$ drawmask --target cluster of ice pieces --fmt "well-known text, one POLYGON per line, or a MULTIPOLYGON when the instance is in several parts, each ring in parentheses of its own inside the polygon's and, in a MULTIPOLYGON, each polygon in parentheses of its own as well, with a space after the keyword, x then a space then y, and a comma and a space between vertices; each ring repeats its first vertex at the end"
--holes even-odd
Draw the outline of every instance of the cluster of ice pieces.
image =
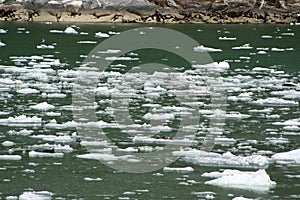
POLYGON ((177 156, 183 157, 181 158, 187 162, 188 162, 199 165, 208 166, 230 167, 250 168, 259 169, 263 168, 267 168, 269 164, 269 160, 267 157, 259 155, 243 156, 236 156, 229 152, 223 153, 225 154, 220 154, 211 152, 207 152, 199 150, 193 149, 188 150, 174 151, 172 155, 177 156))

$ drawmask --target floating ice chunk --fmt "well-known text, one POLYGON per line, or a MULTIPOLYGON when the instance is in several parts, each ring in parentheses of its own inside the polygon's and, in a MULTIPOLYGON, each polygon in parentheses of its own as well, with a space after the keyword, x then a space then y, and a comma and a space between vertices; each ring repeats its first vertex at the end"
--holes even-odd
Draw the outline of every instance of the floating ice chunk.
POLYGON ((252 69, 252 71, 261 72, 274 72, 274 70, 272 69, 261 67, 256 67, 252 69))
POLYGON ((254 48, 249 45, 251 44, 244 44, 244 45, 236 47, 232 47, 233 50, 250 50, 254 48))
POLYGON ((1 146, 10 147, 15 145, 15 143, 11 141, 10 141, 5 141, 1 143, 3 145, 1 146))
POLYGON ((258 51, 257 54, 262 55, 267 54, 267 52, 262 50, 260 51, 258 51))
POLYGON ((181 156, 184 161, 204 166, 224 166, 247 168, 264 168, 268 167, 269 163, 269 161, 267 157, 259 155, 244 156, 236 156, 228 152, 221 154, 211 152, 207 152, 199 150, 193 149, 188 150, 174 151, 173 154, 175 156, 181 156))
POLYGON ((272 158, 272 159, 276 161, 274 162, 283 163, 293 163, 300 164, 300 149, 295 149, 297 150, 294 150, 287 152, 278 153, 273 155, 272 158))
POLYGON ((274 95, 283 96, 284 98, 291 99, 300 98, 300 91, 292 90, 286 90, 282 91, 272 91, 271 94, 274 95))
POLYGON ((300 131, 300 127, 298 126, 293 125, 291 126, 285 126, 284 125, 283 130, 288 131, 300 131))
POLYGON ((219 178, 225 176, 231 176, 237 174, 248 174, 250 175, 254 173, 255 172, 247 172, 236 170, 230 169, 226 169, 222 172, 215 171, 213 172, 206 172, 201 175, 202 177, 215 178, 219 178))
POLYGON ((76 43, 81 44, 97 44, 97 41, 79 41, 76 43))
POLYGON ((165 144, 182 145, 186 145, 197 144, 197 141, 195 141, 188 139, 171 139, 157 138, 153 138, 145 136, 136 136, 133 138, 133 142, 135 143, 144 144, 165 144))
POLYGON ((238 39, 235 37, 219 37, 219 40, 226 41, 233 41, 238 39))
POLYGON ((164 113, 156 114, 148 113, 144 115, 143 118, 147 120, 171 120, 175 119, 175 115, 172 113, 164 113))
POLYGON ((0 160, 12 160, 13 161, 20 160, 23 158, 19 155, 0 155, 0 160))
POLYGON ((100 160, 105 161, 114 161, 119 159, 118 157, 112 154, 96 153, 88 153, 90 154, 86 154, 76 155, 77 158, 88 159, 100 160))
POLYGON ((60 30, 50 30, 50 33, 64 33, 64 31, 60 30))
POLYGON ((39 158, 43 157, 47 157, 47 158, 51 157, 55 157, 60 158, 64 156, 64 154, 62 153, 48 153, 44 152, 30 151, 29 153, 29 157, 33 158, 35 157, 39 157, 39 158))
POLYGON ((24 94, 34 94, 39 93, 39 91, 35 89, 29 88, 22 88, 24 89, 20 89, 16 91, 17 93, 24 94))
POLYGON ((271 188, 275 187, 276 183, 276 182, 272 181, 269 176, 264 169, 253 172, 240 172, 234 173, 230 175, 220 176, 222 177, 213 180, 207 181, 206 180, 205 184, 215 185, 223 187, 227 187, 244 189, 251 190, 263 191, 267 191, 271 188))
POLYGON ((96 34, 95 32, 95 37, 100 38, 106 38, 110 37, 110 35, 106 33, 98 32, 96 34))
POLYGON ((271 48, 271 51, 278 52, 284 52, 286 50, 283 48, 279 48, 273 47, 275 48, 271 48))
POLYGON ((230 67, 229 63, 225 61, 221 61, 223 62, 218 62, 220 63, 215 62, 203 65, 192 65, 193 68, 200 69, 216 70, 220 70, 229 69, 230 67))
POLYGON ((0 30, 0 34, 6 34, 7 32, 7 30, 1 29, 0 30))
POLYGON ((228 119, 243 119, 251 117, 251 116, 246 114, 242 114, 238 112, 229 112, 231 113, 226 113, 225 118, 228 119))
POLYGON ((139 60, 139 58, 126 57, 127 56, 119 57, 113 56, 111 57, 106 57, 105 60, 110 61, 129 61, 134 60, 132 61, 136 60, 139 60))
POLYGON ((29 107, 36 110, 43 110, 41 111, 51 110, 55 108, 56 107, 52 105, 47 103, 48 102, 44 102, 34 105, 33 105, 29 107))
POLYGON ((42 135, 34 135, 30 137, 35 138, 41 139, 45 141, 49 141, 58 142, 64 143, 73 142, 74 140, 71 136, 67 135, 58 136, 54 135, 44 135, 40 134, 42 135))
POLYGON ((292 32, 284 32, 286 33, 281 33, 282 36, 292 36, 296 35, 292 32))
POLYGON ((272 125, 276 125, 291 126, 300 126, 300 118, 298 119, 292 119, 282 122, 276 122, 272 123, 272 125))
POLYGON ((56 47, 52 45, 40 44, 42 45, 37 45, 37 49, 53 49, 56 47))
POLYGON ((28 117, 25 115, 19 115, 21 116, 11 117, 10 117, 6 119, 0 119, 0 124, 2 124, 10 126, 40 126, 42 121, 41 118, 35 117, 37 116, 32 117, 28 117))
POLYGON ((264 35, 260 37, 264 39, 269 39, 274 38, 270 35, 264 35))
POLYGON ((105 54, 116 54, 121 52, 121 50, 115 49, 109 49, 105 51, 98 51, 98 53, 105 54))
POLYGON ((176 172, 183 173, 194 172, 194 169, 192 167, 188 166, 189 167, 164 167, 163 170, 165 172, 176 172))
POLYGON ((263 99, 259 99, 253 102, 254 104, 258 105, 262 105, 267 106, 265 105, 272 106, 297 106, 299 103, 295 101, 289 100, 285 100, 283 99, 270 97, 270 98, 263 99))
POLYGON ((84 180, 87 181, 102 181, 103 179, 98 177, 98 178, 85 177, 84 180))
POLYGON ((16 135, 27 136, 33 133, 33 130, 21 129, 23 130, 17 131, 13 130, 9 130, 8 133, 11 135, 16 135))
POLYGON ((25 192, 19 196, 19 200, 51 200, 52 198, 53 193, 46 191, 40 191, 36 192, 25 192))
POLYGON ((75 29, 71 27, 67 27, 64 31, 65 34, 78 34, 78 33, 75 29))
POLYGON ((194 51, 199 52, 222 52, 222 49, 218 49, 209 47, 206 47, 202 45, 196 47, 194 47, 194 51))
POLYGON ((0 42, 0 47, 3 47, 7 45, 1 41, 0 42))

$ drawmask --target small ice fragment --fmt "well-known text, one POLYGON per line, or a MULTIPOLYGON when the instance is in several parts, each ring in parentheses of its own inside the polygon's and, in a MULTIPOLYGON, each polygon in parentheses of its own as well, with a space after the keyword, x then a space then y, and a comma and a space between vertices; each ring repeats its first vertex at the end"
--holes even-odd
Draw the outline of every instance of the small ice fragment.
POLYGON ((86 181, 101 181, 104 179, 100 178, 96 178, 86 177, 83 179, 86 181))
POLYGON ((0 40, 0 47, 3 47, 7 45, 0 40))
POLYGON ((43 110, 41 111, 51 110, 55 108, 56 107, 52 105, 47 103, 48 102, 44 102, 34 105, 33 105, 29 107, 36 110, 43 110))
POLYGON ((194 51, 199 52, 222 52, 222 49, 213 48, 209 47, 206 47, 202 45, 196 47, 194 47, 194 51))
POLYGON ((183 173, 194 172, 194 169, 192 167, 188 166, 189 167, 164 167, 163 170, 165 172, 176 172, 183 173))
POLYGON ((24 89, 20 89, 16 91, 17 93, 24 94, 34 94, 39 93, 39 91, 35 89, 29 88, 22 88, 24 89))
POLYGON ((71 27, 67 27, 64 31, 65 34, 78 34, 78 33, 75 29, 71 27))
POLYGON ((98 33, 95 33, 95 37, 100 38, 106 38, 110 37, 109 34, 100 32, 96 32, 98 33))
POLYGON ((219 40, 226 41, 233 41, 238 39, 235 37, 219 37, 219 40))

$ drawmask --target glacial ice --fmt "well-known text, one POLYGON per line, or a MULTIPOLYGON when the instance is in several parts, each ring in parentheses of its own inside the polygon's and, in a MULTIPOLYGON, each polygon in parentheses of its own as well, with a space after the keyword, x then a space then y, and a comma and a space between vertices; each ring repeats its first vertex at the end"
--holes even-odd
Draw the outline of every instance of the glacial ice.
POLYGON ((13 126, 41 126, 42 120, 42 119, 35 116, 31 117, 27 117, 26 115, 19 115, 21 116, 11 117, 10 117, 6 119, 0 119, 0 124, 4 125, 13 126))
POLYGON ((50 158, 54 157, 59 158, 63 157, 65 155, 62 153, 48 153, 44 152, 30 151, 29 153, 29 157, 34 158, 39 157, 37 158, 41 158, 45 157, 47 158, 51 157, 50 158))
POLYGON ((280 163, 284 163, 291 164, 295 163, 296 164, 300 164, 300 149, 296 149, 288 152, 277 153, 275 154, 271 157, 274 161, 275 159, 275 162, 280 163))
POLYGON ((276 182, 272 181, 267 173, 264 169, 261 169, 255 172, 243 172, 239 171, 228 174, 225 173, 221 175, 221 177, 208 181, 205 182, 205 184, 215 185, 223 187, 227 187, 243 189, 249 190, 262 191, 267 191, 272 188, 276 186, 276 182))
POLYGON ((55 108, 56 107, 52 105, 47 103, 48 102, 44 102, 34 105, 30 106, 30 108, 37 110, 48 111, 46 110, 51 110, 55 108))
POLYGON ((95 37, 100 38, 106 38, 110 37, 110 35, 106 33, 98 32, 96 34, 95 32, 95 37))
POLYGON ((165 172, 176 172, 183 173, 194 172, 194 169, 192 167, 188 166, 189 167, 164 167, 163 170, 165 172))
POLYGON ((34 192, 26 192, 22 193, 19 197, 19 200, 51 200, 53 195, 55 195, 51 192, 47 191, 36 191, 38 192, 32 191, 34 192))
POLYGON ((267 168, 269 164, 269 160, 267 157, 259 155, 241 156, 236 156, 229 152, 223 153, 225 154, 220 154, 211 152, 207 152, 195 149, 190 149, 186 150, 174 151, 173 154, 175 156, 181 156, 184 161, 199 165, 206 166, 220 166, 224 167, 228 166, 232 167, 249 168, 259 169, 263 168, 267 168))
POLYGON ((65 34, 78 34, 78 33, 75 29, 71 27, 67 27, 64 31, 65 34))
POLYGON ((194 51, 199 52, 222 52, 222 49, 213 48, 209 47, 206 47, 202 45, 196 47, 194 47, 194 51))
POLYGON ((19 155, 0 155, 0 160, 15 160, 13 161, 17 160, 21 160, 23 158, 19 155))
POLYGON ((0 42, 0 47, 3 47, 7 45, 1 41, 0 42))

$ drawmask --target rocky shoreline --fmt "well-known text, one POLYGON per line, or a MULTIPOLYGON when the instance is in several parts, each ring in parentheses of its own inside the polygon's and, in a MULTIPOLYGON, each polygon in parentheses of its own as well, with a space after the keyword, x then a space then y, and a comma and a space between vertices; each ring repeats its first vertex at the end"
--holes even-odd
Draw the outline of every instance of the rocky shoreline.
POLYGON ((97 5, 89 4, 85 4, 81 1, 70 1, 72 0, 56 1, 35 2, 26 1, 19 3, 13 2, 0 4, 0 21, 39 22, 61 22, 100 23, 199 23, 220 24, 253 23, 300 24, 300 0, 288 1, 277 4, 269 2, 259 1, 252 2, 240 0, 222 1, 216 1, 198 0, 196 4, 192 4, 193 0, 165 0, 145 0, 127 1, 127 4, 117 4, 121 0, 111 0, 109 5, 97 0, 97 5))

